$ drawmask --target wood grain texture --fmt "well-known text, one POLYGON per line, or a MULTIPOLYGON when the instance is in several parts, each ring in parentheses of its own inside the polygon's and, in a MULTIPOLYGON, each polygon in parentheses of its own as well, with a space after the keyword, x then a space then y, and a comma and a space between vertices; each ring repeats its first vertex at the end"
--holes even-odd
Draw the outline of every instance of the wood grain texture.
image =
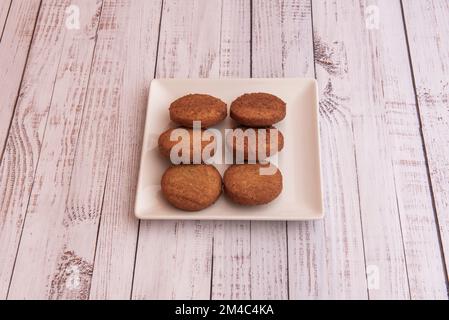
MULTIPOLYGON (((209 299, 211 287, 213 222, 207 221, 141 221, 140 228, 132 297, 136 299, 209 299)), ((185 77, 202 78, 219 76, 220 59, 220 41, 221 1, 164 1, 162 15, 156 76, 162 78, 185 77)))
MULTIPOLYGON (((379 25, 379 32, 369 32, 373 70, 378 70, 380 84, 373 92, 377 105, 384 105, 385 118, 380 120, 386 123, 385 139, 383 143, 386 151, 391 153, 392 172, 398 210, 409 285, 410 299, 447 299, 447 293, 445 278, 436 225, 432 204, 432 198, 423 148, 423 141, 420 132, 419 117, 416 106, 410 67, 404 61, 407 54, 407 44, 405 32, 398 22, 401 18, 401 3, 382 0, 377 2, 382 21, 379 25)), ((390 173, 388 164, 385 171, 390 173)))
MULTIPOLYGON (((400 227, 391 168, 391 159, 385 148, 385 124, 377 119, 377 114, 382 114, 373 98, 372 90, 377 90, 381 78, 375 78, 378 73, 371 61, 371 56, 365 19, 364 2, 357 1, 313 2, 315 53, 317 77, 324 89, 320 109, 323 121, 328 124, 340 124, 332 132, 338 131, 345 132, 348 148, 343 149, 337 145, 336 152, 342 154, 344 149, 345 157, 352 158, 350 171, 340 176, 343 180, 352 175, 350 184, 358 194, 358 212, 351 213, 346 219, 350 224, 362 226, 364 257, 364 270, 356 270, 360 275, 367 278, 368 297, 372 299, 383 298, 407 298, 409 291, 400 227)), ((348 281, 348 285, 364 283, 361 278, 348 281)), ((331 221, 332 226, 338 231, 337 222, 331 221)), ((333 192, 351 192, 335 188, 333 192)), ((330 207, 329 216, 334 214, 334 210, 330 207)), ((342 166, 349 166, 346 161, 342 166)))
POLYGON ((91 66, 101 9, 102 1, 79 0, 70 2, 53 4, 43 7, 43 14, 55 15, 59 17, 57 30, 65 35, 61 50, 58 54, 58 65, 53 86, 49 88, 52 98, 47 108, 46 123, 29 203, 8 299, 60 299, 64 298, 75 299, 88 299, 90 280, 92 273, 92 252, 81 250, 95 243, 96 233, 90 234, 86 232, 89 227, 74 223, 66 213, 66 201, 70 188, 71 175, 86 96, 91 66), (65 29, 66 9, 70 5, 78 6, 80 13, 80 29, 59 30, 65 29))
MULTIPOLYGON (((35 171, 38 161, 50 103, 51 103, 53 88, 56 76, 65 33, 62 27, 64 11, 54 7, 54 2, 49 1, 42 4, 41 11, 36 27, 35 33, 21 87, 14 116, 12 120, 9 134, 6 141, 4 153, 0 168, 0 196, 1 214, 0 250, 2 259, 0 259, 0 293, 2 297, 6 297, 21 235, 22 228, 30 198, 31 189, 33 184, 35 171), (45 68, 42 67, 45 61, 45 68)), ((2 41, 6 43, 7 34, 2 41)))
POLYGON ((1 41, 4 29, 10 8, 11 4, 11 0, 4 0, 0 2, 0 41, 1 41))
POLYGON ((433 194, 435 207, 446 267, 446 279, 448 278, 447 269, 449 262, 449 157, 449 97, 449 79, 448 75, 449 65, 449 39, 447 35, 449 31, 449 2, 441 0, 409 1, 405 0, 403 4, 403 11, 408 38, 409 48, 419 111, 433 194))
MULTIPOLYGON (((212 280, 211 299, 251 299, 251 230, 249 221, 218 221, 214 223, 213 246, 213 260, 212 280)), ((230 1, 222 1, 221 18, 220 61, 220 77, 250 77, 251 35, 251 13, 250 2, 245 0, 234 0, 230 1)))
MULTIPOLYGON (((119 30, 113 32, 118 35, 112 39, 108 36, 109 45, 117 48, 122 45, 125 47, 122 55, 115 57, 117 62, 115 66, 122 75, 122 80, 119 88, 117 102, 117 119, 109 133, 109 143, 104 144, 103 148, 111 148, 101 216, 101 222, 99 230, 90 298, 95 299, 128 299, 131 294, 132 281, 137 240, 138 222, 134 215, 134 205, 146 108, 150 81, 154 76, 161 7, 162 1, 129 0, 116 7, 113 16, 118 23, 119 30)), ((111 95, 116 90, 111 86, 111 95)), ((109 50, 107 45, 103 50, 109 50)))
POLYGON ((4 30, 0 43, 0 95, 2 99, 0 106, 0 161, 2 156, 8 133, 10 123, 13 115, 26 62, 39 10, 40 0, 25 1, 21 0, 15 2, 9 7, 9 1, 2 1, 0 7, 0 36, 4 30), (8 13, 9 18, 6 24, 6 17, 8 13))
POLYGON ((340 112, 342 108, 349 108, 351 117, 350 124, 353 138, 360 206, 369 297, 373 299, 384 298, 401 298, 430 296, 444 298, 444 280, 441 275, 443 270, 439 257, 438 242, 435 232, 428 182, 424 177, 413 181, 403 172, 411 168, 394 161, 405 156, 403 149, 410 148, 416 150, 417 161, 413 169, 417 172, 425 172, 424 156, 420 150, 422 143, 416 121, 417 116, 413 106, 413 92, 406 63, 401 63, 407 56, 399 2, 371 1, 353 1, 352 3, 340 2, 335 6, 320 7, 314 3, 314 12, 329 12, 329 19, 324 21, 321 16, 314 20, 315 38, 320 42, 315 44, 315 54, 318 65, 317 75, 320 80, 320 70, 326 72, 329 79, 327 87, 334 97, 345 97, 338 104, 326 104, 328 114, 340 112), (368 5, 375 6, 381 12, 379 28, 369 29, 366 25, 366 17, 359 12, 369 14, 368 5), (407 128, 396 123, 399 117, 391 109, 391 102, 404 106, 402 114, 408 116, 407 128), (410 199, 419 196, 419 207, 410 206, 410 199), (409 188, 412 183, 419 183, 421 193, 409 188), (410 234, 411 230, 421 239, 415 242, 410 234), (420 218, 421 223, 415 222, 411 215, 420 218), (320 33, 320 28, 324 28, 325 33, 320 33), (408 135, 400 133, 408 130, 408 135))
MULTIPOLYGON (((357 198, 352 196, 357 195, 355 172, 350 169, 354 164, 352 151, 353 145, 349 143, 350 130, 342 130, 345 125, 327 118, 321 120, 322 124, 323 174, 326 178, 324 183, 326 212, 327 216, 325 222, 299 223, 288 222, 288 259, 289 295, 290 299, 309 298, 366 297, 363 249, 359 219, 357 198)), ((265 76, 313 76, 314 70, 312 40, 312 27, 310 1, 285 1, 278 4, 271 2, 260 3, 263 16, 255 15, 255 22, 260 25, 260 31, 254 28, 253 42, 255 46, 253 64, 258 63, 265 76), (269 50, 280 50, 275 54, 271 54, 269 50), (274 4, 274 8, 266 7, 274 4)))

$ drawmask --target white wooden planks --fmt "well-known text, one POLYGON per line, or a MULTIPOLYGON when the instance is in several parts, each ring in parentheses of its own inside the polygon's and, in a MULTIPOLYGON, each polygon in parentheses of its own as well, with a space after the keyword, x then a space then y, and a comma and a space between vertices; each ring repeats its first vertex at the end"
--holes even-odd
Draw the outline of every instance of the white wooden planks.
MULTIPOLYGON (((321 43, 315 44, 318 65, 317 75, 320 80, 320 69, 330 74, 328 84, 334 91, 334 97, 343 97, 339 104, 350 109, 358 184, 369 297, 373 299, 382 298, 415 298, 424 297, 445 298, 445 290, 442 265, 439 258, 438 240, 434 231, 434 223, 428 184, 424 174, 425 170, 424 156, 420 149, 422 142, 420 138, 416 112, 413 107, 413 92, 407 65, 403 63, 406 56, 406 46, 401 24, 400 4, 382 1, 340 2, 335 6, 320 7, 314 3, 314 11, 330 13, 327 21, 320 16, 314 20, 315 40, 320 34, 320 27, 326 30, 325 37, 318 38, 321 43), (368 5, 374 6, 381 12, 379 28, 369 29, 366 24, 366 18, 359 12, 369 12, 368 5), (413 149, 416 161, 411 166, 401 162, 407 149, 413 149), (417 193, 409 186, 419 183, 421 192, 417 193), (421 175, 412 181, 408 170, 421 175), (409 200, 418 197, 420 201, 414 204, 409 200), (408 120, 403 123, 398 122, 400 117, 408 120), (412 239, 412 229, 415 238, 419 237, 419 242, 412 239), (418 217, 422 222, 415 222, 418 217), (402 114, 398 116, 399 109, 402 114)), ((331 105, 328 111, 336 108, 331 105)))
MULTIPOLYGON (((320 115, 322 147, 322 165, 324 184, 326 216, 324 221, 309 223, 289 223, 289 269, 290 297, 294 299, 305 298, 307 299, 366 298, 365 266, 362 237, 360 226, 359 206, 357 194, 357 181, 353 150, 354 146, 351 140, 351 128, 348 122, 350 114, 343 106, 337 106, 343 102, 332 90, 330 78, 334 75, 334 69, 321 68, 323 38, 327 36, 328 30, 323 28, 323 24, 327 25, 327 21, 334 17, 333 7, 321 15, 314 4, 312 14, 313 18, 314 48, 307 49, 307 56, 314 58, 317 71, 316 76, 318 80, 321 94, 320 115), (327 108, 334 105, 340 111, 335 113, 327 108)), ((314 73, 309 67, 304 75, 309 76, 314 73)), ((303 37, 313 37, 311 32, 303 37)))
POLYGON ((444 267, 442 260, 432 205, 432 198, 423 148, 424 143, 420 134, 419 117, 416 107, 410 66, 404 63, 407 50, 405 30, 400 28, 401 6, 400 2, 380 1, 366 4, 378 4, 380 14, 379 35, 374 30, 370 32, 370 40, 373 45, 371 53, 373 63, 379 71, 381 86, 376 90, 375 101, 379 104, 383 104, 385 109, 385 119, 388 129, 384 143, 386 151, 391 153, 392 163, 397 205, 400 221, 410 294, 410 299, 447 299, 447 291, 445 283, 444 267))
POLYGON ((10 8, 11 2, 11 0, 4 0, 0 2, 0 40, 1 40, 5 24, 6 24, 6 22, 10 8))
POLYGON ((27 58, 39 10, 40 2, 39 0, 26 1, 20 0, 14 2, 9 7, 10 1, 1 1, 0 8, 0 37, 3 30, 4 32, 0 42, 0 95, 2 99, 0 106, 0 161, 6 141, 9 127, 16 103, 22 78, 23 71, 27 61, 27 58), (8 15, 9 19, 5 20, 8 15))
MULTIPOLYGON (((28 66, 25 71, 14 116, 12 120, 9 135, 6 141, 5 148, 0 168, 0 202, 2 215, 0 236, 1 268, 1 296, 6 297, 15 260, 17 250, 33 183, 35 170, 37 165, 47 118, 48 110, 50 104, 64 38, 62 23, 64 16, 64 11, 55 7, 55 2, 47 1, 41 5, 41 13, 37 22, 33 43, 28 60, 28 66)), ((7 44, 9 35, 5 34, 1 44, 7 44)), ((10 17, 13 24, 14 11, 19 9, 11 8, 10 17)), ((31 4, 31 2, 25 1, 16 3, 31 4)), ((28 19, 22 23, 28 23, 28 19)))
MULTIPOLYGON (((448 106, 449 80, 449 39, 447 35, 449 31, 449 2, 444 0, 435 0, 413 1, 405 0, 402 5, 408 38, 409 48, 421 123, 435 206, 446 266, 446 280, 447 278, 447 266, 449 262, 449 152, 449 110, 448 106)), ((427 223, 425 219, 420 219, 418 223, 427 223)))
MULTIPOLYGON (((113 60, 116 70, 111 72, 122 78, 116 87, 110 86, 110 94, 114 99, 116 119, 108 136, 100 146, 109 150, 108 170, 101 216, 90 299, 129 299, 131 294, 138 226, 138 222, 134 216, 134 202, 143 131, 149 85, 154 73, 162 1, 131 0, 115 6, 110 15, 110 21, 116 21, 118 29, 112 28, 103 35, 105 43, 103 49, 106 53, 111 45, 119 53, 121 44, 125 47, 120 55, 114 56, 112 60, 98 60, 99 66, 108 64, 113 60)), ((81 197, 76 203, 81 206, 86 201, 81 197)), ((98 148, 91 150, 92 154, 96 152, 98 148)), ((102 164, 102 159, 98 159, 99 163, 102 164)))
MULTIPOLYGON (((369 298, 407 298, 409 293, 398 213, 396 207, 395 193, 391 172, 388 166, 391 161, 390 155, 384 150, 385 140, 385 125, 376 118, 382 114, 373 98, 372 90, 377 90, 380 83, 375 77, 377 73, 371 62, 371 56, 364 14, 364 3, 358 1, 313 2, 315 56, 317 76, 322 88, 321 112, 323 123, 337 126, 328 132, 328 137, 341 134, 344 139, 333 142, 334 148, 332 157, 323 160, 323 166, 334 161, 334 157, 341 158, 340 168, 334 166, 339 175, 332 193, 344 192, 343 199, 351 193, 357 194, 355 211, 342 210, 340 219, 334 220, 335 208, 330 207, 326 227, 339 235, 339 228, 346 229, 346 234, 340 238, 341 242, 326 239, 325 243, 333 247, 333 261, 330 266, 336 264, 344 267, 348 263, 343 263, 342 258, 360 262, 357 269, 347 269, 346 275, 348 279, 344 283, 345 290, 340 294, 335 288, 331 298, 364 298, 367 292, 369 298), (359 248, 362 243, 363 255, 359 251, 351 252, 345 248, 359 248), (355 232, 361 232, 362 242, 360 236, 355 238, 355 232), (349 188, 338 187, 338 183, 349 188), (356 290, 351 286, 358 286, 356 290)), ((323 153, 328 152, 324 143, 323 153)), ((331 278, 330 284, 336 280, 331 278)))
MULTIPOLYGON (((55 299, 66 298, 87 299, 92 271, 89 253, 81 249, 95 243, 96 233, 89 234, 82 224, 74 226, 72 217, 66 215, 66 199, 70 189, 71 176, 87 89, 98 24, 100 16, 102 1, 79 0, 69 4, 77 6, 82 14, 80 18, 80 29, 65 29, 66 9, 69 3, 51 3, 42 6, 42 14, 59 17, 55 20, 54 33, 64 36, 60 51, 55 54, 57 63, 48 91, 52 99, 47 104, 31 106, 43 108, 42 121, 45 125, 31 194, 8 298, 13 299, 55 299)), ((38 66, 47 65, 48 62, 36 61, 38 66)), ((46 27, 38 30, 45 33, 50 29, 46 27)), ((32 88, 38 84, 40 80, 33 82, 32 88)), ((44 93, 40 90, 39 97, 44 93)))

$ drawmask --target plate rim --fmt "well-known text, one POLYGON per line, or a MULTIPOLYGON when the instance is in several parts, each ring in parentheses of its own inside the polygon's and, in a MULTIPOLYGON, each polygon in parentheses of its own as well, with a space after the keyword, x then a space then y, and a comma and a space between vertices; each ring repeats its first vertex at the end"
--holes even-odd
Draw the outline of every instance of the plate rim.
POLYGON ((316 79, 311 77, 286 77, 284 78, 155 78, 151 80, 148 92, 145 114, 145 119, 143 137, 141 137, 141 150, 136 188, 135 187, 134 208, 134 215, 138 220, 167 221, 174 221, 179 220, 190 221, 244 221, 315 221, 324 219, 325 214, 324 209, 322 160, 321 147, 320 125, 319 116, 319 98, 318 83, 316 79), (142 176, 141 171, 143 166, 144 160, 143 146, 145 138, 148 134, 149 127, 150 105, 150 98, 156 84, 164 82, 175 82, 177 81, 181 82, 198 81, 222 81, 226 82, 241 81, 310 81, 314 87, 314 101, 313 106, 316 125, 316 134, 318 166, 319 207, 315 216, 302 217, 298 216, 286 217, 285 216, 279 219, 268 216, 250 216, 246 217, 234 216, 219 216, 212 214, 205 217, 199 215, 193 218, 189 212, 185 214, 181 212, 177 214, 164 215, 160 214, 149 217, 140 213, 138 207, 138 196, 140 188, 142 176))

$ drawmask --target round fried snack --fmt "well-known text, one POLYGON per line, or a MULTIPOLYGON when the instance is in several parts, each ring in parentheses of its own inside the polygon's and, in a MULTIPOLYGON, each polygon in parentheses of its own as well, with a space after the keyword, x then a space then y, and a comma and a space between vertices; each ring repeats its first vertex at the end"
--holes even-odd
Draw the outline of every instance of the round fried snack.
POLYGON ((219 99, 209 95, 203 94, 189 94, 174 101, 170 106, 169 111, 171 120, 185 127, 193 127, 193 121, 201 121, 201 127, 206 128, 214 125, 224 120, 227 115, 227 107, 225 103, 219 99))
POLYGON ((231 118, 243 125, 250 127, 268 127, 284 119, 286 114, 286 103, 279 98, 271 94, 265 93, 251 93, 249 94, 245 94, 239 97, 231 103, 230 114, 231 118))
POLYGON ((269 203, 279 196, 283 188, 282 179, 282 175, 278 168, 273 166, 274 172, 265 175, 261 173, 260 169, 263 167, 268 168, 268 165, 256 164, 240 164, 230 166, 224 174, 224 188, 225 192, 230 199, 236 203, 243 205, 260 205, 269 203))
POLYGON ((162 193, 167 200, 176 208, 187 211, 198 211, 207 208, 215 202, 221 194, 222 188, 222 179, 220 174, 214 166, 210 165, 178 165, 170 167, 166 170, 161 180, 161 185, 162 193))
MULTIPOLYGON (((170 160, 170 156, 172 148, 179 143, 184 139, 188 140, 189 148, 190 152, 189 153, 190 161, 185 164, 194 163, 194 152, 200 153, 197 159, 204 161, 208 159, 213 156, 216 148, 216 143, 215 139, 213 135, 209 136, 205 134, 205 130, 198 130, 198 139, 201 139, 199 143, 195 142, 199 145, 194 149, 194 129, 188 128, 174 128, 168 130, 164 132, 159 136, 158 143, 159 150, 162 155, 170 160), (204 149, 211 144, 210 148, 212 148, 210 153, 203 154, 204 149), (177 138, 177 140, 171 140, 171 135, 175 130, 179 130, 174 138, 177 138)), ((182 158, 182 150, 179 150, 178 155, 182 158)))
POLYGON ((234 158, 236 159, 251 160, 257 160, 255 161, 263 160, 275 154, 283 149, 284 145, 284 137, 281 131, 274 127, 266 128, 258 128, 238 127, 228 133, 226 140, 227 146, 232 149, 234 158), (271 139, 272 135, 274 139, 271 139), (262 150, 258 150, 261 148, 262 146, 262 150))

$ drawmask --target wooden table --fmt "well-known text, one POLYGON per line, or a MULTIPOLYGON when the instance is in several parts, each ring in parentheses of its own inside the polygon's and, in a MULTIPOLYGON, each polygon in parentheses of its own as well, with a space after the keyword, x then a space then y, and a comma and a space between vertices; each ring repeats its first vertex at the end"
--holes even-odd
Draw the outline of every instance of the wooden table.
POLYGON ((276 1, 246 0, 119 0, 0 0, 0 298, 80 299, 119 298, 213 299, 392 298, 410 299, 448 299, 449 224, 449 0, 280 0, 276 1), (320 87, 320 118, 326 219, 308 223, 282 222, 139 221, 134 218, 133 208, 148 90, 151 78, 222 77, 316 77, 320 87))

